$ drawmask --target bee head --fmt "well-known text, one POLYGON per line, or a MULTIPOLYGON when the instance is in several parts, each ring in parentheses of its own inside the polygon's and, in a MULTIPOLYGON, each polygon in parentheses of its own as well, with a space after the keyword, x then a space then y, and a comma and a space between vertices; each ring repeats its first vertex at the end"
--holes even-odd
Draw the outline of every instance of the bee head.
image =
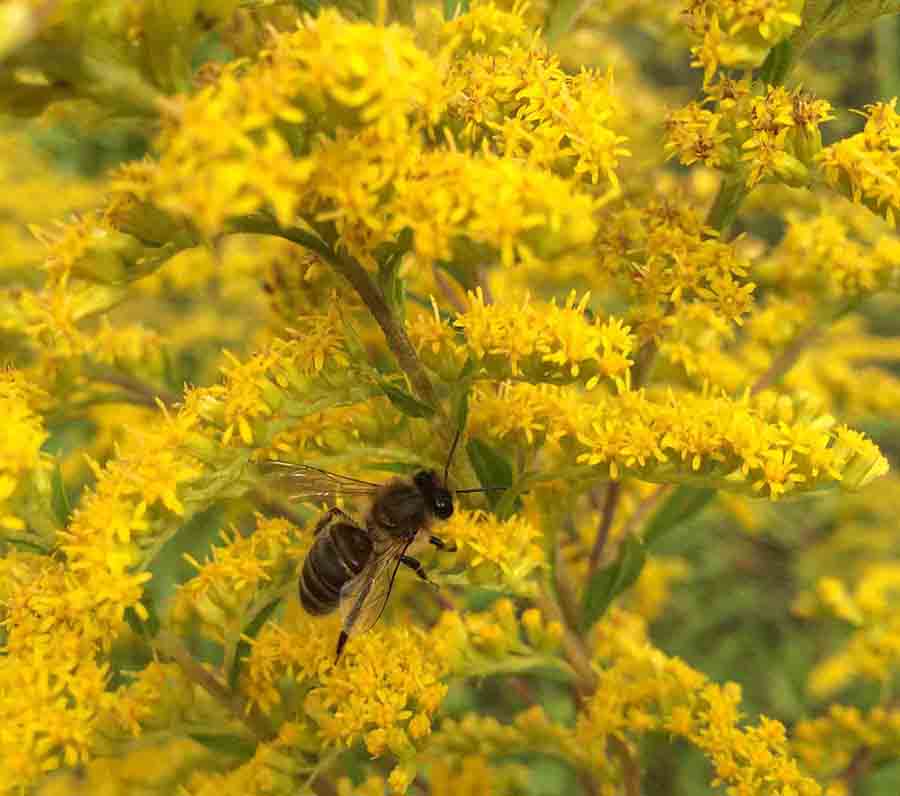
POLYGON ((434 470, 423 470, 414 475, 414 482, 425 498, 433 514, 440 519, 447 519, 452 515, 454 510, 452 493, 442 484, 434 470))

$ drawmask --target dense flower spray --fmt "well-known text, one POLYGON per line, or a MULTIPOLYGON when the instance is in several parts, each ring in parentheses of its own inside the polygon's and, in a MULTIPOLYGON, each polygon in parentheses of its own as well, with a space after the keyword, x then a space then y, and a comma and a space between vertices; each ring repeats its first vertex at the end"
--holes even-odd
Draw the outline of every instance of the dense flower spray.
MULTIPOLYGON (((694 792, 713 786, 735 796, 839 796, 897 758, 899 715, 891 690, 900 669, 896 479, 888 473, 900 403, 896 335, 900 129, 894 97, 864 101, 857 131, 827 132, 844 119, 841 91, 789 79, 817 38, 900 9, 885 0, 695 0, 674 5, 627 0, 581 10, 566 2, 290 2, 207 0, 107 2, 0 1, 0 110, 27 122, 1 127, 0 300, 0 794, 485 794, 694 792), (268 462, 302 463, 375 482, 443 466, 459 432, 448 487, 498 489, 461 495, 440 532, 452 549, 420 553, 432 587, 399 572, 382 620, 333 657, 341 616, 309 617, 298 602, 297 581, 322 504, 294 500, 268 462), (650 60, 671 71, 672 54, 698 70, 699 99, 653 81, 623 44, 625 19, 660 47, 650 60), (770 579, 763 591, 744 585, 758 569, 770 579)), ((358 517, 366 505, 349 497, 340 507, 358 517)))

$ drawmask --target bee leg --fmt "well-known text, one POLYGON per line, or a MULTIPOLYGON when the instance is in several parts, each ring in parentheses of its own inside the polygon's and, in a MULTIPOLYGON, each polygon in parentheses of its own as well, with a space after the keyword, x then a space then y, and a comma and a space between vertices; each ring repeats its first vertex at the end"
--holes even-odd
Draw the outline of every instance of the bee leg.
POLYGON ((341 630, 338 639, 334 663, 337 664, 341 656, 344 647, 349 637, 347 633, 343 630, 341 630))
POLYGON ((429 543, 430 543, 440 550, 447 552, 454 552, 458 549, 456 543, 448 543, 437 536, 433 535, 429 537, 429 543))
POLYGON ((419 578, 433 586, 437 586, 428 577, 420 561, 408 555, 402 555, 399 562, 412 569, 419 578))
POLYGON ((356 524, 347 514, 337 507, 332 507, 321 516, 314 527, 312 535, 316 535, 320 532, 333 520, 338 517, 351 524, 356 524))

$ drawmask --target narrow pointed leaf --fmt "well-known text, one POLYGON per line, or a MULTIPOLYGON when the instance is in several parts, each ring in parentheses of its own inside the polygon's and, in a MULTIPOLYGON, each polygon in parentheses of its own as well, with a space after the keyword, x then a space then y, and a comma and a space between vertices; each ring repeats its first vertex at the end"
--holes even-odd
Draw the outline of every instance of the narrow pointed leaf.
POLYGON ((588 629, 603 616, 614 599, 633 585, 643 569, 646 559, 646 548, 641 539, 634 535, 629 535, 622 543, 616 560, 607 566, 595 572, 587 584, 582 603, 582 620, 584 629, 588 629))
MULTIPOLYGON (((265 605, 247 625, 241 635, 254 640, 262 628, 272 615, 281 602, 280 595, 265 605)), ((238 682, 242 660, 250 653, 250 644, 243 636, 238 643, 233 665, 229 674, 229 686, 233 691, 237 689, 238 682)))
POLYGON ((644 542, 648 548, 652 547, 664 534, 698 514, 716 495, 716 490, 711 488, 704 488, 700 489, 686 486, 680 486, 670 495, 662 506, 655 512, 646 525, 642 534, 644 542))
POLYGON ((425 418, 432 417, 435 413, 435 408, 417 398, 405 390, 381 378, 378 383, 384 393, 395 407, 406 415, 415 418, 425 418))
MULTIPOLYGON (((485 442, 478 438, 471 438, 466 446, 468 456, 482 487, 504 487, 509 488, 513 482, 513 469, 506 457, 485 442)), ((496 507, 504 492, 500 491, 485 493, 487 501, 492 508, 496 507)))

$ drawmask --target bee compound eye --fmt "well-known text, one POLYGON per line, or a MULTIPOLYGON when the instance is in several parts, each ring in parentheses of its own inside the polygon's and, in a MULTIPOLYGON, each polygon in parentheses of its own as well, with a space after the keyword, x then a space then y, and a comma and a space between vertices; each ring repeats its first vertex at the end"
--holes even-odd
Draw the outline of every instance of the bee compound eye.
POLYGON ((453 512, 453 505, 452 498, 448 495, 438 495, 435 499, 435 514, 440 518, 445 519, 450 517, 453 512))

